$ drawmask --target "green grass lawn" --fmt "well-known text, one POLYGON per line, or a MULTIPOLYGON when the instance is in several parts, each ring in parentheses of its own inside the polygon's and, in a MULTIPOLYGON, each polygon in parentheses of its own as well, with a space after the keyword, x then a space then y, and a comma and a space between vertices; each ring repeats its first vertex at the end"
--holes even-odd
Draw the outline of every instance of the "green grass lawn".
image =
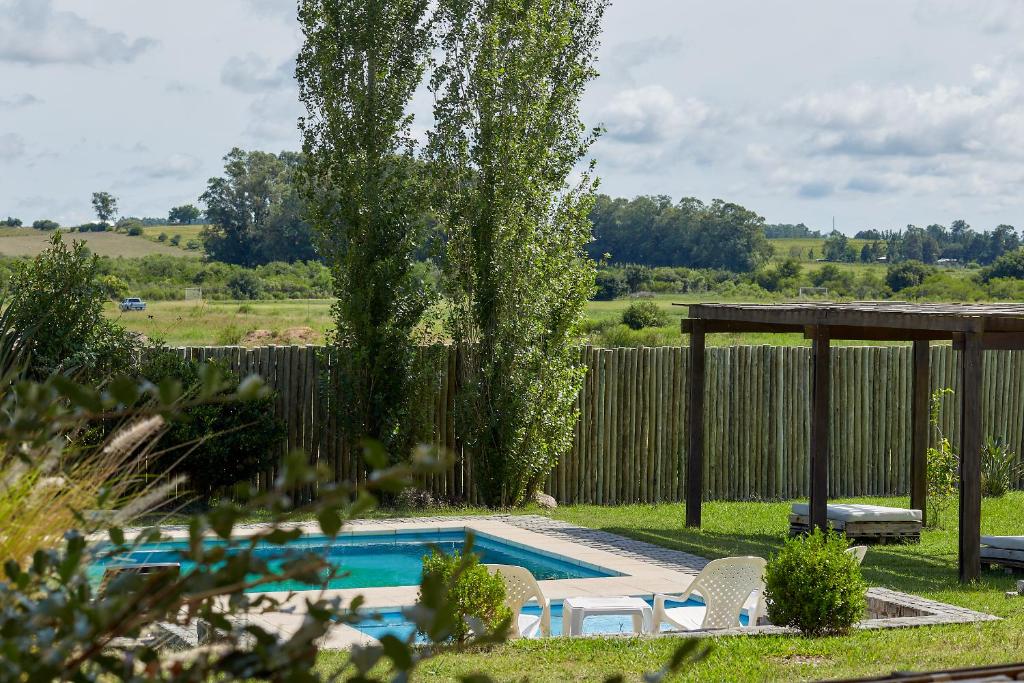
MULTIPOLYGON (((114 302, 107 305, 106 314, 128 329, 172 345, 249 345, 322 343, 327 330, 333 328, 330 316, 331 299, 314 300, 230 301, 150 301, 145 312, 121 313, 114 302), (252 341, 252 332, 267 331, 271 336, 252 341)), ((624 299, 588 303, 586 316, 593 331, 590 335, 591 343, 608 346, 670 346, 685 343, 680 331, 680 321, 686 314, 687 308, 672 303, 691 303, 709 300, 699 295, 662 295, 650 299, 666 312, 669 320, 664 326, 633 331, 617 323, 633 299, 624 299)), ((730 333, 708 335, 709 346, 727 346, 740 344, 765 345, 810 345, 800 334, 730 333)), ((859 342, 836 341, 833 345, 854 344, 859 342)))
POLYGON ((188 345, 236 345, 258 337, 259 341, 250 341, 249 345, 322 343, 326 330, 331 327, 330 310, 332 302, 328 300, 276 300, 272 301, 178 301, 148 302, 146 311, 120 312, 115 303, 109 303, 105 310, 106 314, 130 330, 142 333, 151 339, 159 339, 171 346, 188 345), (267 332, 270 336, 263 336, 261 332, 267 332))
MULTIPOLYGON (((997 571, 985 572, 980 583, 964 588, 957 583, 956 511, 949 511, 944 529, 926 531, 920 544, 871 547, 862 568, 870 585, 883 586, 1001 616, 1003 621, 982 624, 857 632, 847 637, 809 638, 790 636, 735 637, 715 639, 710 656, 677 680, 708 681, 771 681, 810 680, 877 675, 897 670, 941 669, 1024 660, 1024 599, 1005 599, 1004 592, 1014 587, 1014 577, 997 571)), ((684 506, 672 504, 607 508, 591 506, 565 507, 551 513, 556 518, 712 558, 750 554, 768 557, 782 544, 787 530, 788 503, 711 503, 704 506, 704 527, 698 531, 684 528, 684 506)), ((629 681, 639 681, 643 672, 659 668, 679 643, 673 638, 654 639, 564 639, 510 643, 487 651, 443 656, 424 665, 416 680, 448 681, 473 672, 485 671, 499 681, 601 681, 615 672, 625 672, 629 681)), ((1001 499, 985 499, 983 509, 983 534, 1024 534, 1024 493, 1018 492, 1001 499)), ((859 499, 861 502, 907 506, 906 498, 859 499)), ((344 655, 326 653, 321 656, 321 667, 335 667, 344 655)))

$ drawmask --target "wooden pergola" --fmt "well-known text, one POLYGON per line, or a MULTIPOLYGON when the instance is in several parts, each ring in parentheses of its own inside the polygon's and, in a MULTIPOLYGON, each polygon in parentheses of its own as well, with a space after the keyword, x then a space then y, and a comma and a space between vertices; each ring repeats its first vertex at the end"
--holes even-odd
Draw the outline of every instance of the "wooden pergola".
POLYGON ((810 523, 825 530, 829 475, 830 387, 830 344, 832 340, 913 341, 911 507, 925 511, 929 407, 929 342, 950 340, 961 354, 961 398, 959 548, 959 577, 963 583, 980 577, 980 533, 981 507, 980 456, 982 444, 981 403, 982 351, 988 350, 1024 349, 1024 305, 978 305, 859 302, 855 303, 801 303, 770 305, 702 304, 689 306, 689 318, 682 321, 682 332, 690 335, 688 454, 686 485, 686 525, 700 527, 703 484, 705 359, 705 334, 745 332, 800 333, 812 340, 813 366, 810 455, 810 523))

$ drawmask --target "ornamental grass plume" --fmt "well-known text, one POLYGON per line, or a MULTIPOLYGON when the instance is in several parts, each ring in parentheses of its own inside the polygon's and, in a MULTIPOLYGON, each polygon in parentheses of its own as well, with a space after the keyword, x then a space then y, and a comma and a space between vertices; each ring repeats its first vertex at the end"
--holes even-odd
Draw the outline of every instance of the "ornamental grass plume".
POLYGON ((165 426, 164 419, 157 416, 137 420, 115 431, 101 447, 82 451, 71 446, 65 438, 54 439, 38 449, 27 452, 12 452, 8 448, 0 457, 0 563, 12 560, 24 564, 38 548, 54 548, 62 544, 66 532, 73 529, 89 534, 111 525, 121 525, 158 506, 178 482, 173 481, 157 482, 146 475, 145 464, 165 426))

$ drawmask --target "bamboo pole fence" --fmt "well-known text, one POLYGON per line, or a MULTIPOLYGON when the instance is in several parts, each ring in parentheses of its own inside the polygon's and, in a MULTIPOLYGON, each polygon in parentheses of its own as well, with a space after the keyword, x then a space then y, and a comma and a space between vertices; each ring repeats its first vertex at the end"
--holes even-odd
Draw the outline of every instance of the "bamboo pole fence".
MULTIPOLYGON (((683 501, 685 484, 688 349, 676 347, 607 349, 587 346, 580 349, 580 362, 588 370, 573 408, 578 412, 572 446, 546 480, 545 491, 561 502, 607 505, 683 501)), ((766 500, 806 498, 809 466, 811 350, 801 347, 735 346, 707 348, 704 499, 766 500)), ((908 495, 910 448, 911 349, 907 346, 833 348, 830 496, 908 495)), ((336 480, 366 480, 360 455, 348 452, 337 418, 337 351, 310 346, 271 346, 267 347, 185 347, 179 352, 195 361, 217 360, 241 375, 257 374, 276 392, 275 411, 288 427, 280 455, 301 449, 336 480)), ((459 443, 457 411, 458 352, 449 346, 424 347, 423 360, 431 368, 425 440, 453 455, 451 468, 419 484, 437 498, 477 503, 471 459, 459 443)), ((984 434, 1003 440, 1018 455, 1024 444, 1024 351, 985 352, 982 381, 984 434)), ((957 448, 959 439, 958 354, 947 344, 931 348, 931 390, 954 389, 942 402, 938 426, 957 448)), ((254 477, 261 485, 273 479, 272 470, 254 477)), ((939 434, 931 428, 933 444, 939 434)))

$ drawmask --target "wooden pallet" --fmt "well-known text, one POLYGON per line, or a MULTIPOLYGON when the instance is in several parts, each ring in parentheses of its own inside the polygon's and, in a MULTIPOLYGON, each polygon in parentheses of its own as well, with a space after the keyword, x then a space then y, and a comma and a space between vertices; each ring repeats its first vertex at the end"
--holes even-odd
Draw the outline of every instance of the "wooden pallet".
POLYGON ((994 565, 998 565, 1010 569, 1019 569, 1024 570, 1024 551, 1020 550, 1001 549, 988 546, 982 546, 980 554, 982 569, 989 569, 994 565))
MULTIPOLYGON (((886 542, 919 542, 922 528, 921 522, 917 521, 891 522, 869 521, 853 521, 829 520, 829 524, 837 531, 845 534, 848 538, 860 541, 885 543, 886 542)), ((807 516, 790 514, 790 535, 794 536, 806 534, 811 530, 807 516)))

